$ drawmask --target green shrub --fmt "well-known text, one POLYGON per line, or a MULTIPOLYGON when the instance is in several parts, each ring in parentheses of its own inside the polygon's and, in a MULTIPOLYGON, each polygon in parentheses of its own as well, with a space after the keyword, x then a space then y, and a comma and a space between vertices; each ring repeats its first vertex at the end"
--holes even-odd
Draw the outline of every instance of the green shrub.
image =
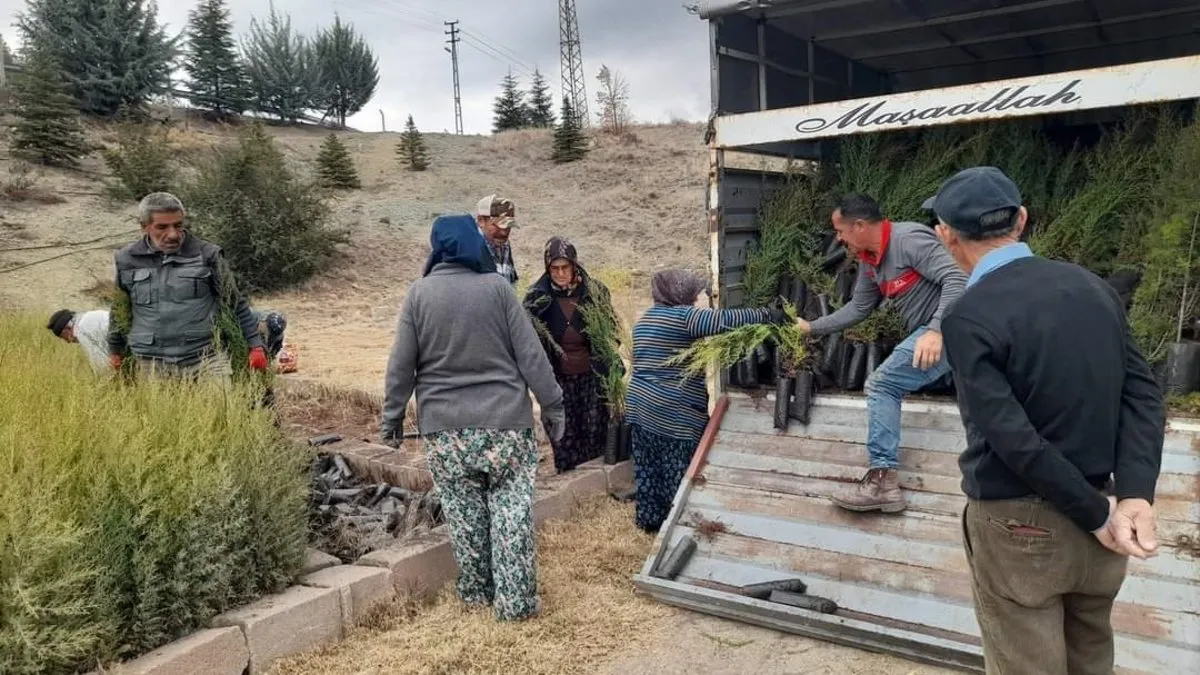
POLYGON ((338 138, 336 134, 330 133, 322 144, 316 159, 317 171, 317 179, 321 186, 330 189, 345 190, 362 188, 353 159, 344 143, 338 138))
POLYGON ((307 280, 328 267, 337 258, 337 246, 347 241, 346 233, 332 227, 332 213, 321 190, 297 177, 287 165, 284 156, 260 123, 254 123, 243 132, 236 147, 218 151, 212 159, 200 167, 199 175, 181 191, 192 229, 200 236, 222 246, 242 290, 248 293, 275 291, 307 280))
POLYGON ((215 385, 185 385, 162 382, 125 386, 119 380, 95 378, 78 348, 49 337, 40 319, 24 319, 0 316, 0 459, 6 476, 0 483, 0 644, 0 672, 22 675, 67 673, 95 668, 97 663, 138 655, 206 625, 216 614, 287 586, 302 561, 306 537, 307 457, 279 435, 267 411, 252 408, 258 392, 240 385, 225 393, 215 385))
POLYGON ((164 127, 131 121, 119 125, 117 132, 117 141, 114 147, 105 148, 102 153, 106 164, 116 181, 108 184, 108 192, 114 199, 138 201, 149 193, 173 190, 176 173, 174 163, 174 151, 164 127))

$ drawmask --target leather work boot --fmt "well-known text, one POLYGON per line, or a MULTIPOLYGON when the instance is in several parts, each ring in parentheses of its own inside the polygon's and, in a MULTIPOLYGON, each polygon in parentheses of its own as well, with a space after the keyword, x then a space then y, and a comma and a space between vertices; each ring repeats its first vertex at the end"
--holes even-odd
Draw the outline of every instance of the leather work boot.
POLYGON ((902 512, 907 506, 899 485, 898 473, 896 469, 873 468, 869 470, 857 484, 841 487, 831 497, 831 501, 841 508, 857 512, 880 511, 886 513, 902 512))

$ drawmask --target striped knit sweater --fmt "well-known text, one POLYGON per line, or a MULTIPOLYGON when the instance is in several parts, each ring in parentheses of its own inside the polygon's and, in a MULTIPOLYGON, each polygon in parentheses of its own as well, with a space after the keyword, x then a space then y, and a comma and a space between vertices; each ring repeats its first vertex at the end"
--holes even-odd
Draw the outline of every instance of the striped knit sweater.
POLYGON ((700 440, 708 420, 708 398, 705 380, 700 377, 684 377, 680 367, 662 365, 668 360, 691 345, 698 338, 717 334, 740 326, 768 322, 770 315, 769 309, 736 309, 718 310, 684 306, 654 305, 635 324, 633 330, 633 371, 627 397, 627 421, 653 433, 677 439, 700 440))

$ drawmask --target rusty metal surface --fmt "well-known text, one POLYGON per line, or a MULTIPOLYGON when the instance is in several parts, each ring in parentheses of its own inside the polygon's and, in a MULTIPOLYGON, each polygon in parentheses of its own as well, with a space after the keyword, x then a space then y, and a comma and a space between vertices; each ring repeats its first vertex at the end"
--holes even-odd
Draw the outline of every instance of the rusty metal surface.
MULTIPOLYGON (((865 464, 865 404, 860 397, 819 397, 807 428, 793 421, 786 435, 772 428, 771 398, 756 402, 743 395, 734 393, 703 463, 681 487, 668 524, 660 534, 652 560, 688 533, 700 546, 674 582, 648 578, 649 561, 635 583, 662 601, 698 611, 981 673, 979 634, 972 607, 969 573, 961 545, 961 510, 964 503, 956 460, 965 443, 957 409, 947 402, 906 402, 903 415, 902 481, 910 506, 902 515, 852 514, 833 507, 826 498, 835 486, 860 479, 865 464), (842 609, 835 615, 823 615, 735 595, 737 586, 799 576, 809 584, 809 593, 835 600, 842 609)), ((1160 555, 1148 561, 1133 561, 1114 611, 1118 673, 1200 672, 1200 423, 1172 419, 1169 425, 1158 492, 1160 555)))

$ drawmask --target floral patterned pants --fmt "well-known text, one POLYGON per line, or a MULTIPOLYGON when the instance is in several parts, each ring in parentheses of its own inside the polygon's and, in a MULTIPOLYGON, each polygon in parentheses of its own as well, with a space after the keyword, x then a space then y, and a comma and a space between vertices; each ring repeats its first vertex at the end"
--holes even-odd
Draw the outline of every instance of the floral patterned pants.
POLYGON ((456 588, 461 600, 471 606, 492 604, 497 620, 518 620, 537 614, 538 606, 533 515, 534 483, 538 459, 537 445, 532 430, 461 429, 434 433, 424 436, 427 460, 450 532, 452 548, 459 570, 456 588))

